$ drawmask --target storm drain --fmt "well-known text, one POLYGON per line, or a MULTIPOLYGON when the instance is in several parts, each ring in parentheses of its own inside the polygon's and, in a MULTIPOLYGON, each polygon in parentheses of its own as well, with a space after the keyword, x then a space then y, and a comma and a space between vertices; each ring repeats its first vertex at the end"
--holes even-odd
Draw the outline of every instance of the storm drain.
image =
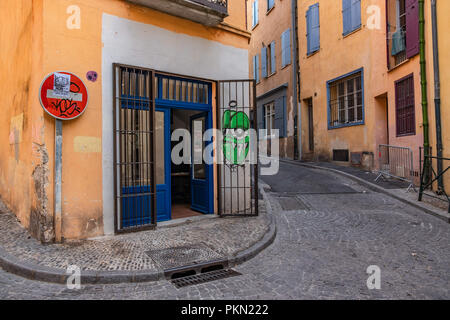
POLYGON ((281 206, 284 211, 299 210, 310 210, 309 206, 300 199, 297 197, 278 197, 277 199, 279 202, 281 206))
POLYGON ((172 281, 170 282, 178 288, 201 284, 218 280, 232 277, 242 275, 242 274, 234 270, 230 269, 224 270, 216 270, 204 273, 186 276, 170 280, 172 281))
POLYGON ((202 243, 189 245, 146 251, 147 255, 164 270, 173 269, 191 265, 197 265, 211 261, 222 260, 222 256, 204 244, 202 243))

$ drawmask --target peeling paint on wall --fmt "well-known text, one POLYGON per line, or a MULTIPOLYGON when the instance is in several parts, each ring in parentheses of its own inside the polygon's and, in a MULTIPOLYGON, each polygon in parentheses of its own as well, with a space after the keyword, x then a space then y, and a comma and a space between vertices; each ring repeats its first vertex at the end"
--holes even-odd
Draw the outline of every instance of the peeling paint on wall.
POLYGON ((55 235, 54 229, 53 216, 49 208, 49 204, 47 192, 47 188, 49 184, 49 168, 48 164, 49 158, 47 149, 45 145, 39 145, 35 144, 34 147, 39 154, 41 159, 41 163, 35 167, 32 176, 34 184, 34 191, 36 195, 37 204, 36 208, 31 208, 30 220, 30 224, 29 228, 32 235, 43 243, 49 243, 54 241, 55 235))

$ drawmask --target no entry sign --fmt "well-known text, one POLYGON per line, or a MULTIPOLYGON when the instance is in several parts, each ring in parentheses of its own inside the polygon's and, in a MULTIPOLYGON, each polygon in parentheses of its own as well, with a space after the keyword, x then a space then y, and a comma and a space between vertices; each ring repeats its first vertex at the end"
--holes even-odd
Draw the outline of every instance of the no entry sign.
POLYGON ((54 118, 62 120, 72 120, 82 115, 86 108, 88 103, 88 94, 87 89, 82 80, 75 75, 67 72, 56 72, 47 76, 43 82, 40 89, 40 102, 45 111, 54 118))

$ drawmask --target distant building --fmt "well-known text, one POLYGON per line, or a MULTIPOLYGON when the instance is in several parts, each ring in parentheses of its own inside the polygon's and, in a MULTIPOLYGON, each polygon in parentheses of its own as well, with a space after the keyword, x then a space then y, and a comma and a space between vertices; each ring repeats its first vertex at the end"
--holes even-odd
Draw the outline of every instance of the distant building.
POLYGON ((294 60, 297 56, 294 51, 293 40, 296 36, 293 26, 292 1, 288 0, 283 1, 277 0, 248 0, 248 13, 249 29, 252 33, 250 44, 250 56, 251 74, 257 83, 256 89, 258 113, 258 128, 267 130, 265 136, 260 136, 262 140, 267 140, 269 147, 273 134, 272 129, 279 129, 279 139, 280 156, 293 159, 295 155, 297 137, 296 132, 296 116, 298 107, 297 99, 294 95, 294 60))

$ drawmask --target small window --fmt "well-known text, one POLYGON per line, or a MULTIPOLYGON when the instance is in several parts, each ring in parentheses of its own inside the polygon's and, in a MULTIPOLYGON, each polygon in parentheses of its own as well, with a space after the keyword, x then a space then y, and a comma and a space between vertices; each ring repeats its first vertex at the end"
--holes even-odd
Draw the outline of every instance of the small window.
POLYGON ((415 116, 415 104, 414 85, 414 81, 413 74, 395 83, 396 105, 396 126, 397 136, 412 135, 416 135, 415 116))
POLYGON ((268 104, 264 105, 264 117, 265 129, 267 130, 266 134, 268 137, 272 136, 272 132, 275 127, 275 107, 273 102, 268 104))
POLYGON ((267 11, 269 11, 273 8, 275 4, 275 0, 267 0, 267 11))
POLYGON ((363 80, 362 71, 357 72, 339 79, 327 82, 329 99, 328 103, 329 107, 329 128, 336 128, 344 126, 361 124, 364 122, 363 115, 364 102, 363 91, 363 80))

